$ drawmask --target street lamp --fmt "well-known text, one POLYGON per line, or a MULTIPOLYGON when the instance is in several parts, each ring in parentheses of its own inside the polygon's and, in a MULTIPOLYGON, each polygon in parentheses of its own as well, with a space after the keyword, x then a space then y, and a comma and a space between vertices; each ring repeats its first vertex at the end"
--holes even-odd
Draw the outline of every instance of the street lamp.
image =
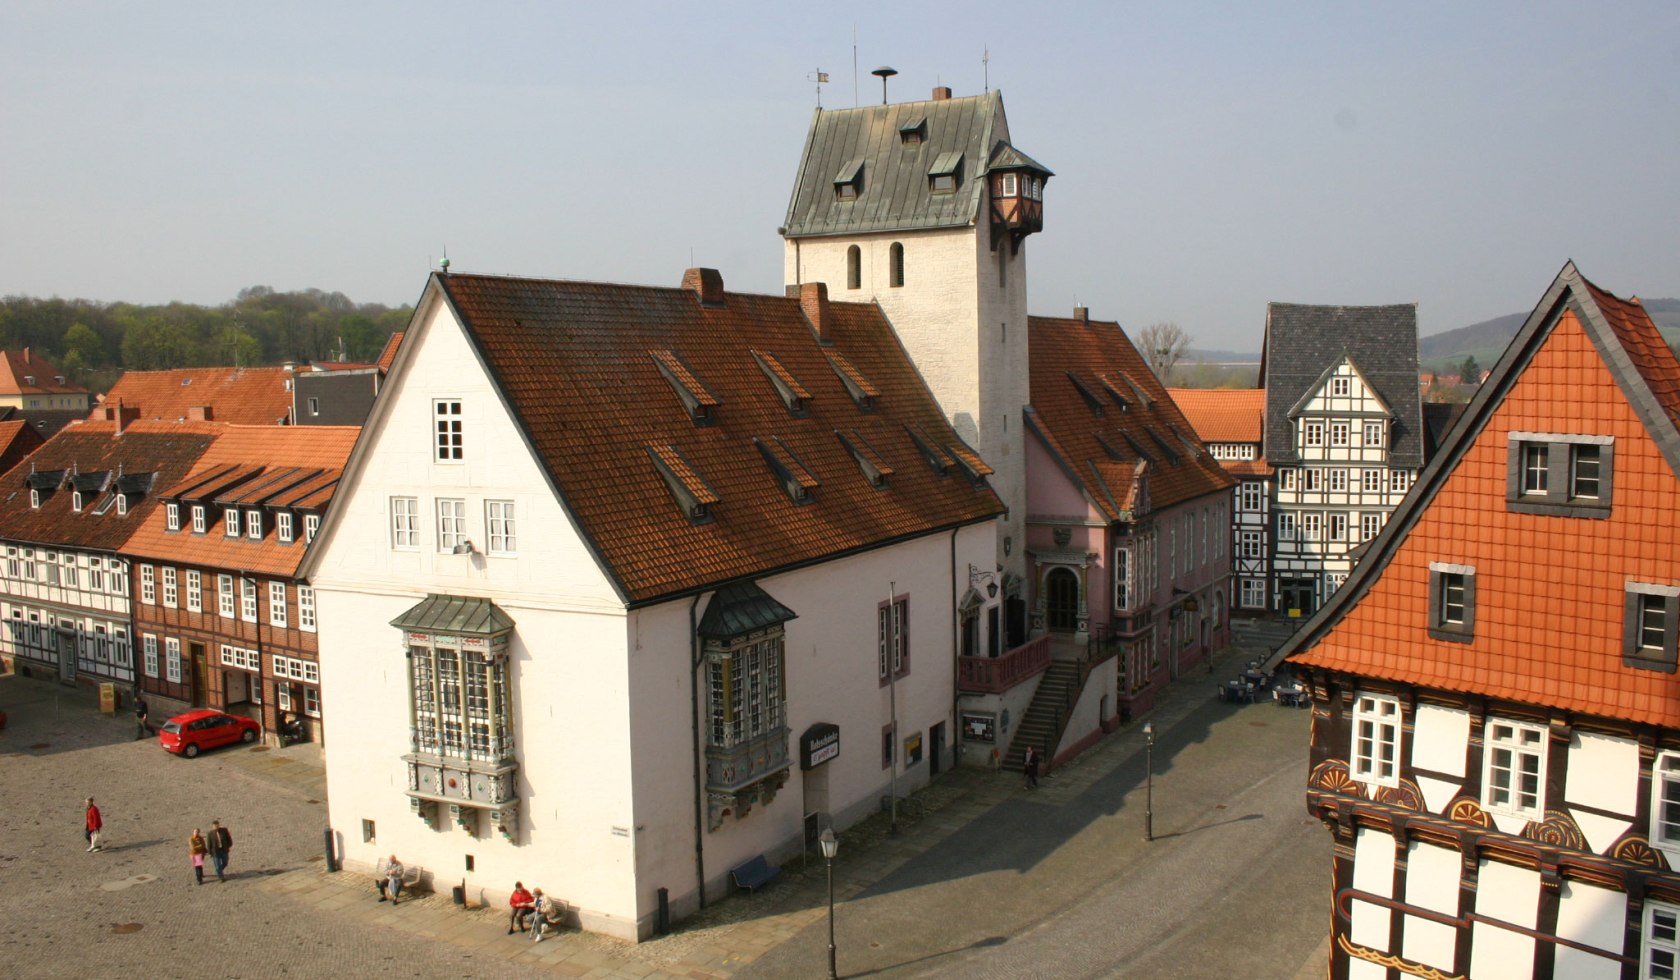
POLYGON ((819 837, 819 844, 827 866, 828 900, 828 924, 829 932, 828 955, 828 980, 837 980, 838 976, 836 966, 836 950, 834 938, 834 915, 833 862, 838 850, 838 841, 831 828, 824 828, 819 837))
POLYGON ((1143 732, 1146 737, 1146 816, 1145 841, 1152 841, 1152 783, 1153 767, 1152 756, 1155 731, 1152 721, 1144 723, 1143 732))

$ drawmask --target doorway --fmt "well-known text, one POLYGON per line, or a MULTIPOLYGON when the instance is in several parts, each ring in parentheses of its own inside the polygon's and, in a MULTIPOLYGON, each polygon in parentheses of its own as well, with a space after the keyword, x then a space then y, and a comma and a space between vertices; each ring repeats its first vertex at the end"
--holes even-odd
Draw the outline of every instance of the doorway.
POLYGON ((930 741, 931 745, 930 764, 930 777, 939 775, 942 768, 942 759, 945 746, 945 722, 940 722, 930 727, 930 741))
POLYGON ((1060 632, 1076 632, 1079 619, 1079 583, 1077 575, 1068 568, 1056 568, 1051 570, 1046 580, 1046 603, 1047 625, 1050 630, 1060 632))
POLYGON ((76 676, 76 636, 67 624, 54 630, 60 681, 64 683, 74 683, 76 676))
POLYGON ((1310 616, 1315 611, 1315 580, 1308 578, 1289 578, 1280 581, 1281 612, 1288 618, 1298 618, 1310 616))
POLYGON ((191 702, 194 707, 206 707, 209 689, 209 672, 205 645, 199 642, 189 642, 192 681, 191 702))

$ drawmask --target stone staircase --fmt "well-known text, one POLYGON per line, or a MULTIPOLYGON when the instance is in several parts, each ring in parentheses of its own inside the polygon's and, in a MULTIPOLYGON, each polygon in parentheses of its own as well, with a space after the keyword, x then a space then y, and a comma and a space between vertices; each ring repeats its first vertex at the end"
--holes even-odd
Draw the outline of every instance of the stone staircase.
POLYGON ((1281 617, 1231 618, 1232 643, 1257 653, 1263 650, 1268 654, 1276 651, 1305 622, 1305 618, 1292 619, 1281 617))
POLYGON ((1066 726, 1072 705, 1076 703, 1081 693, 1081 670, 1079 661, 1053 660, 1041 678, 1032 701, 1017 726, 1002 765, 1007 770, 1019 772, 1023 766, 1026 746, 1031 743, 1039 752, 1041 774, 1047 773, 1066 726))

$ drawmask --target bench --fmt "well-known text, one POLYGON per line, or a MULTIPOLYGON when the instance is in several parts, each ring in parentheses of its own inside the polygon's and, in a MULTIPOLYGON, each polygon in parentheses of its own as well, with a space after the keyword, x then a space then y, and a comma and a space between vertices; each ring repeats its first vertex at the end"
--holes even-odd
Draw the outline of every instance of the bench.
POLYGON ((729 875, 734 888, 746 890, 751 893, 771 882, 781 873, 781 869, 770 865, 762 854, 761 854, 730 870, 729 875))

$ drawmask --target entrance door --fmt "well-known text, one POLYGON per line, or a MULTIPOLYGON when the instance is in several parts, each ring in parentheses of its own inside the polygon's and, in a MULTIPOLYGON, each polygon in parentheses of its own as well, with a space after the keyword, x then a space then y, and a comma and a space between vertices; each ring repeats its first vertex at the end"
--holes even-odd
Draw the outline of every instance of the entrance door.
POLYGON ((189 651, 191 662, 192 689, 191 694, 193 707, 206 707, 209 688, 208 664, 205 646, 198 642, 189 642, 189 651))
POLYGON ((1282 602, 1281 609, 1284 615, 1293 618, 1310 616, 1315 610, 1315 581, 1311 579, 1283 579, 1281 585, 1280 593, 1282 602))
POLYGON ((54 630, 60 680, 65 683, 73 683, 76 677, 76 641, 75 634, 67 625, 54 630))
POLYGON ((1050 630, 1061 632, 1076 632, 1079 616, 1079 585, 1077 576, 1070 569, 1056 568, 1049 573, 1046 584, 1047 591, 1046 602, 1047 625, 1050 630))
POLYGON ((931 752, 930 759, 930 776, 937 776, 941 771, 941 762, 945 745, 945 726, 944 721, 931 726, 930 733, 931 752))

